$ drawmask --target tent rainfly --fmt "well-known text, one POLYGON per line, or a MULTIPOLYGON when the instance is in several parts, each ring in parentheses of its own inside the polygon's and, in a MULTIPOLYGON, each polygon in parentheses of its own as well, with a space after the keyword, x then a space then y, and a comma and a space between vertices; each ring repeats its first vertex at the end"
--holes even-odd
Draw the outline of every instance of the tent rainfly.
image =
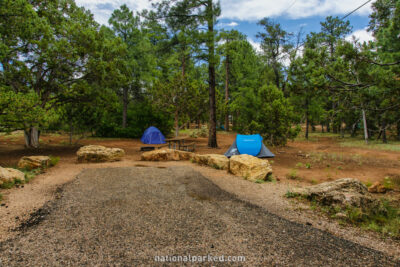
POLYGON ((246 154, 254 156, 261 158, 271 158, 276 156, 264 145, 262 141, 262 137, 258 134, 254 135, 239 135, 238 133, 234 142, 225 154, 225 156, 229 158, 234 155, 246 154))

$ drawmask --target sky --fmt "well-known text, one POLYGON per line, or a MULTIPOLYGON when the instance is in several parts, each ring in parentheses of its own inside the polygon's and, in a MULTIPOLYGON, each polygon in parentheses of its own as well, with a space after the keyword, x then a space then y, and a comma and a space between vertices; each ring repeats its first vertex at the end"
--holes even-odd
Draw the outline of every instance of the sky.
MULTIPOLYGON (((296 33, 301 30, 306 34, 312 31, 316 32, 320 30, 320 22, 324 20, 327 16, 337 16, 341 18, 366 2, 368 0, 220 0, 222 13, 218 20, 217 28, 226 30, 235 29, 247 35, 249 41, 255 48, 259 48, 259 41, 256 37, 257 32, 262 31, 261 27, 257 25, 258 21, 267 16, 274 21, 281 24, 282 28, 288 32, 296 33)), ((76 0, 77 4, 88 9, 93 13, 96 20, 102 24, 106 24, 113 10, 124 4, 134 11, 138 11, 151 8, 151 2, 158 2, 156 0, 76 0)), ((371 40, 372 38, 371 34, 366 31, 368 24, 371 11, 371 2, 351 15, 347 18, 353 27, 353 33, 346 38, 351 39, 353 35, 361 42, 371 40)))

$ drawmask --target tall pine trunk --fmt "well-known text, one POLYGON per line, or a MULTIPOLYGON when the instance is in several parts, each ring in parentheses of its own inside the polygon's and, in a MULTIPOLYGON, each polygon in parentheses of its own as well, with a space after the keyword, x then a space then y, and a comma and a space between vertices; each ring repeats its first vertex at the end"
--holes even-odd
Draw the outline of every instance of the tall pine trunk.
POLYGON ((38 148, 39 146, 39 135, 40 135, 39 131, 37 127, 32 127, 28 130, 25 130, 24 132, 25 142, 25 146, 28 148, 38 148))
POLYGON ((309 101, 307 96, 305 106, 306 126, 305 133, 305 137, 308 141, 309 135, 309 123, 310 125, 309 118, 309 101))
POLYGON ((177 137, 179 134, 179 111, 177 108, 174 115, 174 120, 175 120, 174 124, 175 128, 175 136, 177 137))
POLYGON ((225 120, 225 130, 228 131, 229 131, 229 107, 228 109, 229 101, 229 55, 227 55, 226 58, 226 69, 225 86, 225 103, 226 107, 225 120))
POLYGON ((397 140, 399 140, 400 142, 400 121, 398 122, 397 123, 397 140))
POLYGON ((214 26, 214 17, 213 2, 212 0, 208 0, 206 8, 208 29, 208 40, 207 44, 208 48, 208 53, 209 85, 209 103, 210 113, 209 132, 208 147, 214 148, 218 147, 217 143, 216 126, 216 97, 215 99, 216 91, 215 93, 216 87, 215 66, 216 62, 215 55, 215 49, 214 26))
POLYGON ((368 143, 368 137, 369 139, 368 131, 367 122, 365 109, 362 109, 363 124, 364 130, 364 138, 367 145, 368 143))
POLYGON ((383 143, 387 144, 385 143, 387 143, 386 127, 386 122, 387 121, 383 120, 382 127, 382 139, 383 143))

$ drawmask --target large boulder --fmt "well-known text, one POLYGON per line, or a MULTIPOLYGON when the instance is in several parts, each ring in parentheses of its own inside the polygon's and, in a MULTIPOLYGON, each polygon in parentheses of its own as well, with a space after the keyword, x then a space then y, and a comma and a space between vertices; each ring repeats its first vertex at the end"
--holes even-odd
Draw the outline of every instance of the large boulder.
POLYGON ((49 167, 50 162, 50 158, 47 156, 23 156, 18 163, 18 168, 30 170, 40 168, 44 169, 49 167))
POLYGON ((80 148, 77 152, 78 162, 109 162, 120 161, 125 154, 124 150, 119 148, 108 148, 103 146, 95 145, 87 145, 89 146, 84 146, 80 148))
POLYGON ((199 164, 205 165, 218 169, 228 170, 229 168, 229 160, 226 156, 218 154, 197 154, 193 157, 193 161, 199 164))
POLYGON ((235 155, 230 158, 229 169, 232 174, 240 176, 248 180, 252 181, 263 180, 267 180, 272 173, 272 168, 268 161, 260 159, 250 155, 244 154, 242 155, 235 155))
POLYGON ((335 181, 322 183, 317 185, 299 189, 295 189, 294 192, 295 193, 302 195, 308 198, 316 201, 324 205, 330 206, 335 205, 339 206, 343 208, 350 206, 364 209, 365 210, 378 207, 380 202, 373 198, 371 194, 368 191, 367 187, 357 179, 349 178, 344 178, 335 181))
POLYGON ((179 160, 192 160, 195 154, 192 152, 183 151, 179 150, 174 150, 177 152, 179 156, 179 160))
POLYGON ((194 153, 189 152, 170 149, 159 149, 157 150, 156 150, 145 152, 141 155, 141 160, 146 161, 173 161, 186 160, 190 160, 194 157, 194 153))
POLYGON ((0 185, 2 185, 4 183, 8 183, 12 182, 16 180, 25 181, 25 174, 22 172, 16 169, 10 168, 4 168, 0 167, 0 185))

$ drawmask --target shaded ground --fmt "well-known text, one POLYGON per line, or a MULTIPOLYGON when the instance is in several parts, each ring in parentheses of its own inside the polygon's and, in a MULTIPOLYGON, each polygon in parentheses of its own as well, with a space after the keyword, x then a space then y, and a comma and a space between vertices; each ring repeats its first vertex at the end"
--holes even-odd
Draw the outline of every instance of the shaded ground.
POLYGON ((240 200, 222 190, 190 168, 185 167, 157 168, 131 168, 87 169, 73 182, 64 187, 59 198, 46 205, 39 215, 39 223, 34 222, 26 227, 25 231, 14 239, 0 244, 0 259, 4 266, 113 265, 143 266, 156 265, 153 258, 158 255, 207 255, 246 256, 246 263, 236 265, 255 266, 275 265, 286 266, 395 266, 400 264, 380 253, 307 226, 293 223, 269 213, 263 209, 240 200))

